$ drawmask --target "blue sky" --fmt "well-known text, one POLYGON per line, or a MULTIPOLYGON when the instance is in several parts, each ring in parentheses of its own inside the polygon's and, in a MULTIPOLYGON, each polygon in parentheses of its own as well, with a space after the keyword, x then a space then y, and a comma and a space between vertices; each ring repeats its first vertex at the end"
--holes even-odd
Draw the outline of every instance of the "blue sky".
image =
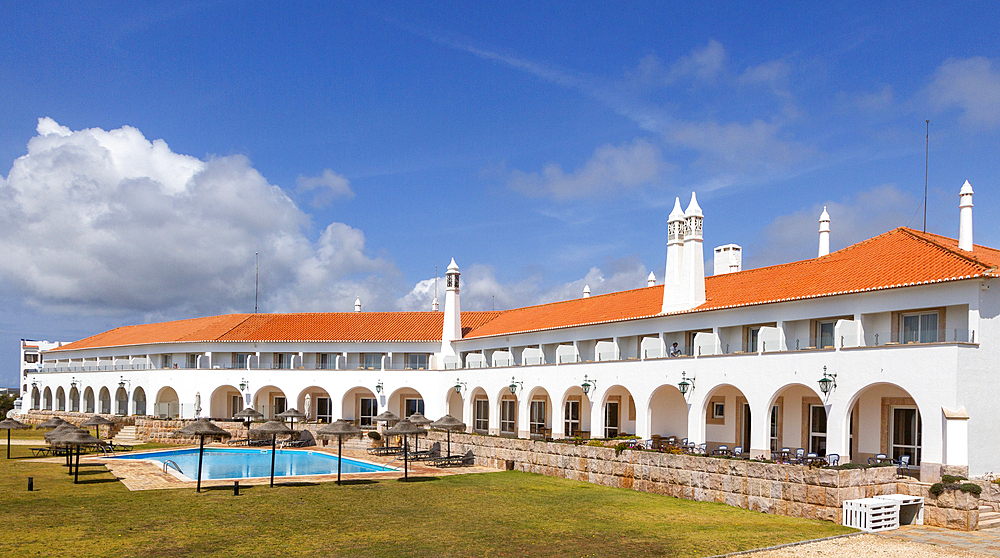
POLYGON ((958 189, 968 179, 975 189, 976 242, 1000 247, 1000 195, 996 187, 1000 125, 1000 9, 995 2, 895 6, 870 2, 795 8, 727 3, 484 3, 472 7, 459 3, 205 3, 4 4, 0 8, 5 33, 0 54, 0 304, 0 384, 16 385, 19 338, 71 340, 124 324, 253 310, 253 252, 261 255, 261 311, 349 311, 358 295, 367 310, 429 309, 434 273, 454 257, 463 270, 463 309, 505 308, 578 296, 585 283, 596 293, 643 286, 649 270, 662 277, 666 217, 678 195, 685 206, 694 190, 705 213, 705 249, 734 241, 744 247, 744 268, 815 256, 818 213, 830 206, 833 250, 901 225, 922 228, 926 119, 931 119, 928 231, 957 236, 958 189))

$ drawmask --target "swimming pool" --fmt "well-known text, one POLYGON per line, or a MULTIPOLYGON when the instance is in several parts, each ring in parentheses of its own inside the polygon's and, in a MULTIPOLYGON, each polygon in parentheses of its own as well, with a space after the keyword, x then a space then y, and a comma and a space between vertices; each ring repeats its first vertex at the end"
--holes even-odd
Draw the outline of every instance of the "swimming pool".
MULTIPOLYGON (((209 480, 237 479, 269 477, 271 472, 271 449, 223 448, 205 448, 204 453, 204 461, 202 469, 202 478, 209 480)), ((336 456, 321 452, 282 449, 277 451, 275 458, 275 476, 295 476, 336 474, 338 460, 336 456)), ((118 456, 117 459, 141 460, 156 462, 159 466, 168 460, 175 461, 184 476, 194 480, 197 476, 199 453, 198 449, 182 449, 118 456)), ((342 473, 348 473, 393 471, 397 469, 343 458, 342 463, 342 473)))

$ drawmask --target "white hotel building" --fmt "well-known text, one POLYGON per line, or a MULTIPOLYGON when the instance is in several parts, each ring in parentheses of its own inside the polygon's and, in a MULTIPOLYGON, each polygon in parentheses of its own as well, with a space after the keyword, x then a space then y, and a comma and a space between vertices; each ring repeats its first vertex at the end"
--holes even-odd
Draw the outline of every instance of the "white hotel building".
POLYGON ((290 406, 307 411, 313 420, 352 419, 365 427, 384 409, 405 417, 418 409, 434 420, 448 413, 466 422, 470 432, 519 437, 588 435, 595 437, 671 435, 714 446, 740 446, 759 456, 784 446, 840 455, 842 461, 865 462, 872 454, 911 455, 929 481, 944 471, 977 474, 1000 470, 1000 455, 991 444, 1000 437, 1000 418, 995 375, 1000 367, 1000 250, 972 244, 972 189, 967 182, 961 190, 959 240, 900 228, 832 253, 829 249, 829 216, 823 211, 817 258, 757 269, 741 270, 738 245, 717 248, 715 276, 705 277, 701 211, 693 195, 686 212, 677 203, 668 220, 668 251, 663 284, 608 294, 503 311, 461 312, 458 265, 448 266, 444 312, 360 312, 302 314, 237 314, 123 327, 60 346, 39 349, 42 366, 23 368, 24 408, 137 415, 228 418, 248 404, 270 417, 290 406), (682 355, 669 356, 675 342, 682 355))

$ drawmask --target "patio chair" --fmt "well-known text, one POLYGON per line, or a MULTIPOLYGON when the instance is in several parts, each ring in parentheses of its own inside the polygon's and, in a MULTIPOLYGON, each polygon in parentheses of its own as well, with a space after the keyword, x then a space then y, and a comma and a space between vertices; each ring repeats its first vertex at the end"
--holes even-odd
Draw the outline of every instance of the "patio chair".
POLYGON ((749 459, 750 457, 749 453, 744 453, 743 446, 736 446, 733 448, 732 455, 733 457, 739 459, 749 459))
POLYGON ((695 452, 702 455, 707 455, 708 451, 707 448, 707 443, 703 442, 703 443, 698 444, 696 449, 695 452))
POLYGON ((826 456, 827 462, 831 467, 838 466, 840 457, 839 454, 831 453, 826 456))
POLYGON ((728 445, 719 445, 712 451, 713 455, 722 456, 729 454, 729 449, 728 445))
POLYGON ((910 471, 915 469, 919 472, 919 467, 911 464, 911 455, 901 455, 897 467, 897 478, 901 478, 905 474, 906 476, 910 476, 910 471))
POLYGON ((794 462, 800 464, 804 463, 805 453, 805 449, 800 447, 795 450, 794 458, 794 462))

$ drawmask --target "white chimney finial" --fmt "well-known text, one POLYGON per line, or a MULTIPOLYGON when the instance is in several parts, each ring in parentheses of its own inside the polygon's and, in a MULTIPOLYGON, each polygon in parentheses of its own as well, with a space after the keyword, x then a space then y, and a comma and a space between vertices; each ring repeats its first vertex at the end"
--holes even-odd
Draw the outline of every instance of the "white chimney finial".
POLYGON ((973 218, 972 213, 973 203, 972 199, 973 195, 973 189, 967 179, 960 190, 960 226, 958 247, 962 250, 967 251, 973 251, 973 218))
POLYGON ((355 310, 355 312, 361 312, 362 305, 360 299, 359 295, 356 299, 354 306, 355 310))
POLYGON ((655 286, 656 282, 655 274, 651 271, 648 276, 647 279, 647 286, 650 287, 655 286))
POLYGON ((830 217, 827 211, 827 207, 825 205, 823 211, 819 219, 819 242, 818 257, 828 255, 830 251, 830 217))
POLYGON ((583 290, 583 298, 587 298, 591 296, 591 291, 589 285, 585 285, 584 289, 583 290))

